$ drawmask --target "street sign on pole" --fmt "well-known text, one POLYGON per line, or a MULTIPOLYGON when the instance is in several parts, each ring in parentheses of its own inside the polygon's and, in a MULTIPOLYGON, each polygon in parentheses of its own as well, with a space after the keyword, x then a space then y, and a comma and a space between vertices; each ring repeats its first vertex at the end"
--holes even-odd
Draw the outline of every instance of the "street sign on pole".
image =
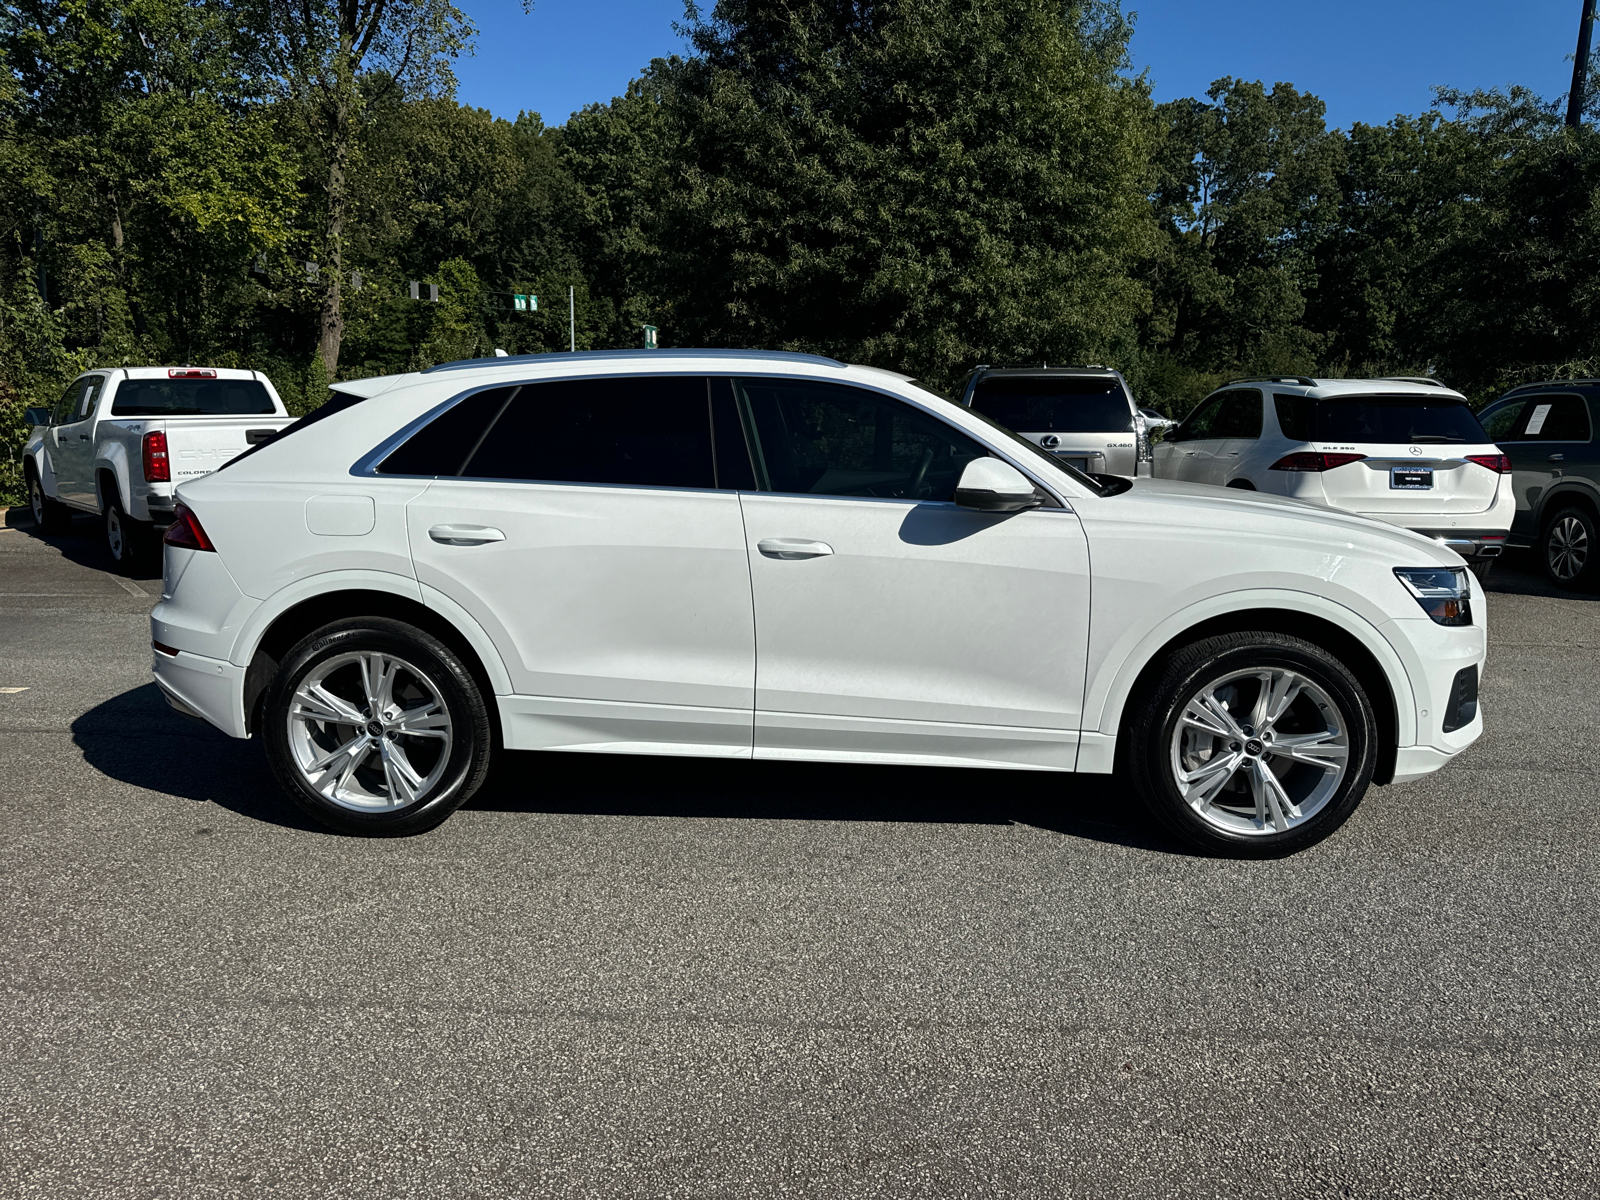
POLYGON ((1580 124, 1584 102, 1596 5, 1595 0, 1584 0, 1574 64, 1573 82, 1569 95, 1566 123, 1568 127, 1576 127, 1580 124))
POLYGON ((420 300, 420 282, 416 280, 410 280, 408 283, 408 295, 411 300, 420 300))
POLYGON ((439 302, 439 285, 431 283, 427 285, 428 289, 428 300, 431 302, 439 302))
POLYGON ((652 325, 647 324, 643 326, 644 342, 644 348, 648 350, 654 350, 658 348, 657 343, 657 338, 658 328, 652 325))
POLYGON ((526 294, 513 294, 514 311, 528 311, 529 306, 528 302, 529 298, 526 294))
POLYGON ((575 353, 576 349, 575 340, 575 288, 569 285, 569 340, 570 350, 575 353))

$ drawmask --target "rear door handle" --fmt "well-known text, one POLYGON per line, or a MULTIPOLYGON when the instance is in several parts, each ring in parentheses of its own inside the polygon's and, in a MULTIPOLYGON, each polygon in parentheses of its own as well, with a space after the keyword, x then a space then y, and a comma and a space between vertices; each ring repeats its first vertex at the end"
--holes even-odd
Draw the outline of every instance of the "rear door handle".
POLYGON ((90 440, 90 435, 86 433, 80 433, 77 439, 86 441, 90 440))
POLYGON ((429 529, 429 537, 436 542, 447 545, 466 546, 505 541, 505 534, 496 528, 467 525, 438 525, 429 529))
POLYGON ((1555 462, 1564 461, 1564 453, 1556 453, 1550 455, 1548 461, 1555 462))
POLYGON ((784 560, 800 560, 830 555, 834 553, 832 547, 823 542, 792 539, 774 539, 761 539, 757 544, 760 552, 765 556, 784 560))

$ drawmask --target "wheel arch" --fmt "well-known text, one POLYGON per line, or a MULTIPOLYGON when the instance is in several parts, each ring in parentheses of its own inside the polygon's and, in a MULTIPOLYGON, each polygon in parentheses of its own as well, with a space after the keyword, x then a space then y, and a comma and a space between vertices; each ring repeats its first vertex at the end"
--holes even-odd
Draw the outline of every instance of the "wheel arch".
POLYGON ((315 593, 288 604, 268 621, 251 650, 242 689, 247 733, 254 733, 262 698, 285 655, 309 633, 336 621, 357 617, 381 617, 407 623, 438 639, 459 656, 474 678, 492 712, 495 708, 494 696, 509 692, 509 681, 503 665, 484 632, 464 612, 449 615, 414 598, 391 590, 358 584, 315 593))
POLYGON ((113 444, 95 461, 94 468, 97 510, 103 511, 109 496, 115 494, 125 513, 132 514, 131 479, 128 457, 124 448, 119 444, 113 444), (110 488, 105 487, 108 475, 110 479, 110 488))
POLYGON ((1579 507, 1587 511, 1592 520, 1600 524, 1600 503, 1593 488, 1576 481, 1559 485, 1547 490, 1541 501, 1539 515, 1536 527, 1536 536, 1540 538, 1544 536, 1553 517, 1565 507, 1579 507))
POLYGON ((1267 601, 1203 615, 1193 614, 1180 628, 1155 631, 1125 662, 1107 696, 1099 728, 1115 730, 1117 747, 1126 747, 1125 728, 1141 690, 1150 686, 1169 656, 1182 646, 1216 635, 1259 630, 1303 638, 1332 652, 1356 677, 1372 703, 1379 736, 1379 750, 1373 782, 1386 785, 1394 776, 1398 746, 1415 738, 1415 703, 1404 664, 1375 628, 1351 614, 1344 621, 1332 612, 1317 612, 1267 601))

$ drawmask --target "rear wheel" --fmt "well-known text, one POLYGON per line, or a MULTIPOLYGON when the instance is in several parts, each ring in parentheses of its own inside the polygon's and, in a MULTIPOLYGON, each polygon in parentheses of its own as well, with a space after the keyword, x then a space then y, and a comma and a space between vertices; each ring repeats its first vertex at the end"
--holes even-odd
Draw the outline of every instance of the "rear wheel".
POLYGON ((30 508, 34 521, 42 532, 52 534, 65 532, 70 524, 71 512, 63 505, 47 496, 38 475, 30 469, 28 476, 28 485, 30 508))
POLYGON ((1135 788, 1157 819, 1182 840, 1204 851, 1235 857, 1277 857, 1316 843, 1335 831, 1358 806, 1374 770, 1377 738, 1373 709, 1359 682, 1333 655, 1302 639, 1266 631, 1230 634, 1204 639, 1176 652, 1130 713, 1127 762, 1135 788))
POLYGON ((477 790, 488 772, 491 743, 490 720, 486 704, 468 669, 448 647, 419 629, 385 618, 360 618, 332 624, 304 639, 284 660, 264 701, 262 725, 268 758, 278 780, 293 801, 316 820, 343 833, 384 836, 417 833, 438 825, 477 790))
POLYGON ((106 502, 102 517, 106 547, 116 570, 128 571, 146 551, 151 541, 149 530, 145 524, 131 519, 122 508, 118 499, 114 496, 106 502))
POLYGON ((1599 549, 1595 519, 1586 509, 1570 507, 1557 512, 1547 524, 1541 543, 1541 560, 1547 575, 1557 586, 1569 588, 1586 586, 1594 582, 1596 553, 1599 549))

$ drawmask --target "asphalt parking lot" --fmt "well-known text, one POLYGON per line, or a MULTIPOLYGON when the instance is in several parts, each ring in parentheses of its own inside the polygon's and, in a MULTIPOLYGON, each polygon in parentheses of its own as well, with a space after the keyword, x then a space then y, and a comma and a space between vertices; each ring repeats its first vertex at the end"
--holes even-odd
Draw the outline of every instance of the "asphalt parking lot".
POLYGON ((353 841, 312 828, 281 802, 257 748, 170 715, 149 680, 148 617, 160 580, 112 576, 87 518, 72 535, 44 539, 13 509, 0 541, 0 1197, 248 1197, 1594 1196, 1600 1188, 1600 596, 1555 593, 1515 556, 1492 579, 1485 738, 1446 771, 1419 783, 1376 790, 1334 839, 1285 862, 1231 863, 1185 855, 1126 810, 1115 783, 1050 775, 519 754, 508 757, 485 792, 438 831, 409 840, 353 841))

